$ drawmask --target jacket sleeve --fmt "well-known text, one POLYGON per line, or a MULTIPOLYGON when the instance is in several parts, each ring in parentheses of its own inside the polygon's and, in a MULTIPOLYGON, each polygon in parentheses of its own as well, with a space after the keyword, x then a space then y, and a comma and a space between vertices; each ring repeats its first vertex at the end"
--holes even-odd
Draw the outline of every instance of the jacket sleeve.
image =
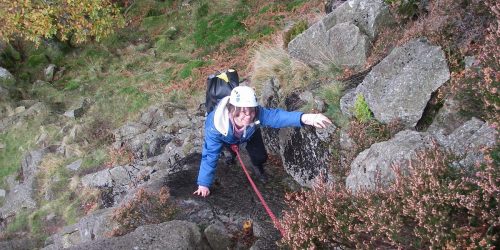
POLYGON ((274 128, 297 127, 301 127, 302 125, 301 120, 302 112, 297 112, 295 111, 291 112, 280 109, 274 109, 259 107, 259 119, 262 125, 274 128))
POLYGON ((217 136, 217 132, 215 128, 209 128, 205 127, 205 138, 202 151, 202 156, 197 182, 197 184, 202 186, 209 187, 212 185, 217 165, 217 163, 223 144, 223 143, 217 136))

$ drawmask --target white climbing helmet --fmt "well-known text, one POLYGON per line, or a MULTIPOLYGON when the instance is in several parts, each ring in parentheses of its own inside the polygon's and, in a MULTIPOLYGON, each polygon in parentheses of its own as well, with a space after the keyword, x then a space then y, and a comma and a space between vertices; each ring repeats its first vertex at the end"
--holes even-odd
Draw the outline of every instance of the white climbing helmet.
POLYGON ((235 106, 236 107, 254 107, 258 106, 254 90, 250 87, 246 86, 236 86, 231 92, 229 100, 229 103, 235 106))

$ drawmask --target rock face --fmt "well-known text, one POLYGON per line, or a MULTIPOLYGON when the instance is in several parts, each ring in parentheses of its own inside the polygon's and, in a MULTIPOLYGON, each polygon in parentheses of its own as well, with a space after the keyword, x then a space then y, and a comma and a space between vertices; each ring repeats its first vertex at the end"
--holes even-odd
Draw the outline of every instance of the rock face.
POLYGON ((45 68, 44 73, 45 81, 50 82, 54 79, 54 75, 56 67, 56 65, 52 64, 50 64, 45 68))
POLYGON ((85 112, 89 109, 92 104, 92 102, 90 99, 86 98, 84 99, 83 99, 76 104, 74 108, 65 112, 64 115, 71 118, 79 118, 83 116, 85 112))
POLYGON ((420 119, 432 93, 450 78, 450 74, 444 53, 440 47, 431 45, 424 39, 417 39, 411 41, 403 46, 396 48, 376 66, 372 70, 365 78, 363 82, 356 88, 356 93, 361 93, 364 97, 375 117, 379 122, 387 123, 399 118, 406 127, 414 127, 420 119))
POLYGON ((49 245, 44 249, 60 249, 67 248, 86 242, 102 239, 106 237, 106 233, 112 229, 114 225, 111 216, 113 211, 110 207, 105 209, 101 209, 88 216, 81 219, 78 223, 65 227, 56 234, 46 240, 46 245, 49 245))
POLYGON ((357 26, 349 22, 340 23, 331 28, 327 33, 328 37, 327 38, 332 46, 333 60, 333 64, 338 66, 355 67, 363 65, 366 61, 369 50, 369 37, 361 32, 357 26))
POLYGON ((36 208, 36 203, 34 197, 34 184, 36 175, 39 171, 38 167, 45 154, 56 151, 56 147, 53 146, 42 149, 31 151, 24 155, 21 165, 23 178, 19 182, 11 180, 9 184, 11 187, 5 198, 4 205, 0 209, 0 218, 4 219, 20 211, 25 208, 30 209, 36 208))
POLYGON ((371 189, 375 188, 376 184, 386 185, 394 181, 395 175, 391 165, 397 163, 403 163, 411 159, 415 156, 417 151, 431 146, 432 142, 430 137, 415 131, 406 130, 398 133, 395 137, 388 141, 373 144, 370 148, 360 153, 351 164, 351 169, 346 181, 346 185, 350 190, 355 191, 362 189, 371 189))
MULTIPOLYGON (((115 141, 114 146, 117 150, 122 147, 129 149, 137 159, 143 159, 162 155, 166 150, 170 156, 179 159, 197 151, 201 147, 203 136, 202 136, 204 121, 204 117, 193 114, 187 114, 186 110, 171 104, 164 104, 166 105, 153 106, 144 112, 138 121, 128 123, 114 131, 115 141)), ((172 158, 171 162, 175 161, 172 158)))
POLYGON ((447 99, 437 114, 434 118, 432 123, 426 131, 435 134, 449 135, 451 133, 457 128, 461 126, 465 122, 468 120, 464 117, 459 114, 460 109, 460 105, 458 101, 453 99, 447 99))
POLYGON ((4 68, 0 67, 0 87, 8 88, 15 82, 15 78, 14 77, 9 71, 4 68))
MULTIPOLYGON (((272 153, 279 154, 282 160, 285 171, 297 182, 301 185, 311 187, 317 177, 323 175, 324 179, 329 181, 334 179, 329 173, 329 167, 331 167, 333 153, 338 149, 338 144, 336 141, 336 127, 333 125, 325 129, 316 129, 311 127, 278 129, 270 128, 262 128, 263 137, 265 141, 266 149, 272 153)), ((280 100, 281 99, 279 85, 274 79, 270 79, 263 88, 260 99, 261 105, 266 107, 277 108, 280 100)), ((303 93, 302 98, 312 100, 316 99, 311 92, 303 93)))
POLYGON ((496 140, 498 133, 494 128, 483 122, 474 118, 465 123, 448 136, 437 134, 424 133, 408 130, 400 132, 393 138, 387 141, 374 144, 368 149, 360 153, 351 164, 351 170, 346 180, 346 186, 351 190, 356 191, 362 189, 372 189, 378 184, 385 186, 393 182, 395 176, 391 165, 397 163, 402 163, 403 171, 405 171, 405 163, 416 156, 416 152, 430 147, 434 140, 444 149, 459 157, 459 161, 454 164, 466 169, 484 161, 484 156, 480 149, 487 147, 492 147, 496 145, 496 140))
POLYGON ((463 167, 468 167, 472 166, 476 163, 480 163, 484 161, 484 156, 481 149, 485 147, 495 147, 498 136, 497 130, 488 124, 476 118, 472 118, 454 131, 448 136, 443 136, 439 134, 436 134, 437 142, 450 151, 461 159, 458 164, 463 167))
POLYGON ((103 249, 182 249, 209 249, 202 244, 202 239, 199 227, 195 224, 190 222, 175 220, 156 225, 148 225, 139 227, 133 232, 123 236, 119 237, 102 239, 69 248, 69 249, 80 250, 90 250, 94 249, 98 250, 103 249))
POLYGON ((281 129, 279 134, 280 142, 280 153, 283 163, 286 172, 292 176, 300 185, 304 186, 311 187, 317 177, 321 175, 327 180, 333 179, 329 174, 330 161, 334 148, 334 136, 336 128, 333 125, 325 129, 305 128, 300 129, 294 128, 281 129))
POLYGON ((329 1, 325 1, 325 11, 327 14, 330 13, 335 9, 345 2, 347 0, 327 0, 329 1))
POLYGON ((308 64, 314 66, 333 63, 338 66, 357 67, 362 66, 366 60, 369 49, 369 42, 373 40, 378 34, 381 28, 392 22, 392 18, 386 5, 382 0, 350 0, 340 5, 329 14, 292 40, 288 45, 289 52, 291 56, 308 64))
POLYGON ((0 101, 5 101, 9 99, 9 92, 4 86, 3 88, 0 84, 0 101))
POLYGON ((221 221, 213 224, 209 226, 204 230, 204 234, 209 244, 212 249, 230 249, 231 245, 231 240, 230 236, 221 221))
POLYGON ((131 164, 133 165, 120 166, 116 166, 110 169, 106 169, 98 172, 89 174, 82 177, 81 180, 83 187, 106 189, 110 195, 114 204, 118 204, 128 192, 132 190, 136 185, 145 181, 154 173, 158 170, 152 167, 139 164, 131 164))
POLYGON ((352 109, 354 106, 355 101, 357 96, 356 90, 354 89, 350 89, 346 91, 345 91, 340 101, 340 108, 343 114, 344 114, 350 117, 353 116, 353 112, 352 109))
POLYGON ((83 161, 82 159, 79 159, 66 166, 66 168, 73 171, 77 171, 80 167, 83 161))
POLYGON ((47 115, 50 113, 48 106, 41 102, 37 102, 31 106, 27 109, 20 113, 16 114, 12 110, 12 115, 7 117, 4 117, 2 120, 0 116, 0 132, 2 132, 6 130, 15 124, 19 122, 24 122, 29 119, 31 119, 36 116, 40 116, 47 115))
MULTIPOLYGON (((279 107, 279 83, 277 79, 269 79, 264 85, 261 91, 261 95, 259 99, 262 106, 267 107, 279 107)), ((280 145, 279 138, 279 129, 268 128, 262 127, 262 135, 266 145, 266 149, 271 153, 275 154, 279 154, 280 148, 279 143, 280 145)))

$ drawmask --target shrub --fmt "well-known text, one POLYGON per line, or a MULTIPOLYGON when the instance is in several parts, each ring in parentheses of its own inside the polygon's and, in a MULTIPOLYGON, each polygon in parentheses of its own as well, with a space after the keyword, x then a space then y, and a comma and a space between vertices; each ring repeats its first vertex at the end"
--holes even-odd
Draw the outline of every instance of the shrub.
POLYGON ((287 202, 292 210, 286 211, 282 221, 286 234, 281 243, 297 249, 310 248, 331 249, 335 247, 360 248, 399 248, 412 249, 435 248, 469 249, 474 248, 493 248, 498 242, 500 226, 498 170, 490 156, 485 164, 474 167, 475 175, 466 170, 455 167, 451 164, 453 157, 433 147, 432 149, 419 153, 416 159, 393 167, 396 173, 396 181, 386 189, 378 189, 374 191, 362 191, 353 195, 343 184, 326 185, 320 182, 313 190, 287 194, 287 202), (403 165, 411 175, 403 175, 401 170, 403 165))
POLYGON ((366 101, 363 95, 362 94, 358 94, 356 99, 355 101, 354 108, 353 112, 356 119, 361 122, 367 122, 372 119, 372 114, 366 101))
POLYGON ((307 20, 302 20, 295 24, 294 24, 292 28, 283 34, 283 47, 286 48, 288 47, 289 42, 295 38, 298 35, 305 31, 308 27, 308 25, 307 20))
POLYGON ((416 17, 419 13, 419 5, 425 4, 424 1, 418 0, 385 0, 385 2, 393 6, 393 8, 397 9, 399 15, 406 19, 411 19, 416 17))
POLYGON ((112 167, 116 165, 122 165, 129 164, 134 161, 134 156, 133 152, 129 149, 127 147, 123 146, 118 149, 116 149, 112 146, 108 146, 108 160, 104 165, 108 167, 112 167))
POLYGON ((115 140, 113 132, 110 123, 102 118, 99 117, 94 119, 89 123, 84 132, 86 139, 90 141, 91 145, 110 145, 115 140))
POLYGON ((306 0, 293 0, 291 1, 287 1, 289 2, 285 4, 285 6, 287 11, 292 11, 296 9, 301 6, 305 1, 306 3, 306 0))
POLYGON ((101 1, 84 0, 80 1, 52 1, 48 2, 42 1, 2 1, 0 3, 0 21, 3 25, 0 28, 0 38, 7 40, 13 38, 17 35, 38 45, 45 38, 49 38, 56 37, 62 41, 72 40, 78 44, 93 39, 97 41, 112 33, 116 27, 122 27, 124 24, 124 20, 117 7, 107 0, 101 1))
POLYGON ((169 200, 170 196, 168 188, 162 187, 158 193, 147 191, 142 188, 138 190, 133 199, 114 210, 112 218, 118 225, 111 233, 112 236, 120 236, 132 231, 139 226, 147 224, 157 224, 169 220, 174 215, 175 209, 169 200))
POLYGON ((492 22, 488 28, 484 43, 479 46, 474 52, 478 54, 476 66, 453 73, 451 79, 453 94, 461 100, 463 105, 461 109, 462 113, 474 111, 473 115, 479 116, 484 119, 494 124, 498 124, 500 117, 499 108, 500 110, 500 99, 498 95, 498 89, 500 86, 500 62, 498 54, 500 50, 500 23, 497 21, 500 20, 500 7, 497 1, 485 1, 485 4, 491 9, 491 13, 495 16, 497 22, 492 22))
POLYGON ((388 124, 383 124, 373 119, 367 122, 361 122, 356 120, 352 120, 348 125, 348 129, 347 132, 349 137, 354 141, 354 145, 350 150, 346 151, 344 157, 346 166, 350 166, 350 164, 359 153, 368 148, 375 143, 383 141, 387 141, 404 128, 403 124, 400 121, 396 120, 393 121, 388 124))
POLYGON ((359 152, 367 148, 373 144, 379 142, 388 140, 395 135, 395 134, 403 129, 403 125, 400 121, 396 120, 393 121, 388 124, 383 124, 375 120, 371 120, 365 123, 358 121, 354 120, 349 123, 348 135, 355 142, 359 149, 359 152))

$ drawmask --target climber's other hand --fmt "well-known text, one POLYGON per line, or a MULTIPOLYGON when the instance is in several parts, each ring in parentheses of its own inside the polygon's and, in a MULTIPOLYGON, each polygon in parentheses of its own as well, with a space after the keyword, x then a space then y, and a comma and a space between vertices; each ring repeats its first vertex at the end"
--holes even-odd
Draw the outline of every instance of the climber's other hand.
POLYGON ((325 128, 332 123, 327 117, 322 114, 303 114, 301 117, 302 124, 303 123, 307 125, 313 126, 317 128, 325 128))
POLYGON ((203 197, 207 197, 210 193, 210 191, 208 187, 202 186, 198 186, 198 188, 193 194, 202 196, 203 197))

